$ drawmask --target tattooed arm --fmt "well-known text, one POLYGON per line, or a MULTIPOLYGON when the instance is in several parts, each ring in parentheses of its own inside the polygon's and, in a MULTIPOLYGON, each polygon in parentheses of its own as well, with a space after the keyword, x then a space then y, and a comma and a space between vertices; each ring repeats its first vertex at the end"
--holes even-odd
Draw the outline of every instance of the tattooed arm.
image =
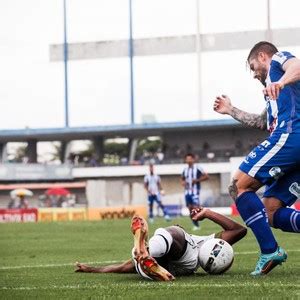
POLYGON ((233 117, 234 119, 247 126, 258 129, 265 130, 267 129, 267 112, 266 108, 261 114, 254 114, 245 112, 233 106, 232 105, 229 97, 224 95, 220 96, 219 96, 215 99, 214 106, 214 110, 219 113, 223 114, 227 114, 233 117))

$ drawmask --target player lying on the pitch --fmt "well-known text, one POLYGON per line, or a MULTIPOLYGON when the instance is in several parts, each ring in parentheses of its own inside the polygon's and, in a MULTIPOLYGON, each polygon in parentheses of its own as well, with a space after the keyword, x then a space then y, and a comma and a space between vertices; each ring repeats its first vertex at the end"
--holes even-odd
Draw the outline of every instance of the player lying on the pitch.
POLYGON ((245 227, 230 219, 207 208, 197 208, 192 211, 192 219, 197 220, 209 219, 224 228, 221 232, 207 236, 199 236, 187 234, 184 229, 177 225, 157 229, 149 241, 149 245, 147 245, 148 233, 148 226, 146 220, 138 216, 133 217, 131 223, 131 229, 134 236, 134 247, 132 251, 133 258, 121 264, 96 267, 89 266, 81 263, 76 263, 76 272, 103 273, 134 273, 138 272, 142 277, 156 280, 167 281, 175 279, 175 276, 194 274, 200 266, 201 247, 205 241, 215 238, 223 239, 232 245, 241 239, 246 235, 247 231, 245 227))

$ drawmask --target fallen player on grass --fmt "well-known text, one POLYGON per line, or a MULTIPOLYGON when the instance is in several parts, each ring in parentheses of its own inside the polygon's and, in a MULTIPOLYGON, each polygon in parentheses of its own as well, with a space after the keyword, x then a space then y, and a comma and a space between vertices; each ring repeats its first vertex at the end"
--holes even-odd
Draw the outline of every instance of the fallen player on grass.
POLYGON ((190 275, 196 272, 200 266, 201 248, 205 242, 211 239, 219 238, 227 242, 232 245, 242 239, 247 234, 247 229, 243 226, 231 219, 207 208, 202 207, 192 210, 192 216, 193 220, 199 220, 208 219, 221 226, 223 230, 217 233, 213 233, 207 236, 202 236, 192 235, 188 233, 181 227, 177 225, 157 229, 148 242, 148 225, 145 219, 139 216, 133 216, 131 223, 131 230, 134 236, 134 246, 132 250, 132 258, 122 263, 105 266, 95 267, 80 263, 76 263, 76 268, 75 272, 98 273, 138 273, 145 278, 164 281, 174 280, 176 276, 190 275))

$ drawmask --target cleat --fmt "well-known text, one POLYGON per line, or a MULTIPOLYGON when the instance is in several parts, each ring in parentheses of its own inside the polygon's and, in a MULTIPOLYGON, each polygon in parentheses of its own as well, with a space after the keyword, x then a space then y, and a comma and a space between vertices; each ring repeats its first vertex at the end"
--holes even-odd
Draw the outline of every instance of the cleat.
POLYGON ((165 269, 159 265, 153 257, 149 256, 148 257, 142 258, 140 262, 140 265, 144 273, 152 279, 160 281, 168 281, 175 280, 175 277, 165 269))
POLYGON ((287 257, 287 253, 286 252, 283 248, 279 247, 278 248, 274 253, 268 254, 261 254, 256 266, 255 270, 251 273, 252 276, 256 276, 268 274, 272 269, 286 261, 287 257))
POLYGON ((136 259, 139 261, 140 257, 145 257, 149 256, 148 250, 147 250, 148 230, 148 225, 145 219, 141 217, 137 216, 134 216, 131 221, 131 230, 134 236, 134 254, 136 259))
POLYGON ((171 221, 171 219, 169 215, 165 215, 164 217, 167 222, 171 221))
POLYGON ((165 269, 159 265, 155 259, 149 255, 147 247, 148 231, 148 225, 145 219, 138 216, 134 216, 131 221, 131 230, 134 236, 134 246, 132 254, 134 259, 137 272, 143 277, 150 279, 161 281, 170 281, 175 279, 175 277, 165 269))

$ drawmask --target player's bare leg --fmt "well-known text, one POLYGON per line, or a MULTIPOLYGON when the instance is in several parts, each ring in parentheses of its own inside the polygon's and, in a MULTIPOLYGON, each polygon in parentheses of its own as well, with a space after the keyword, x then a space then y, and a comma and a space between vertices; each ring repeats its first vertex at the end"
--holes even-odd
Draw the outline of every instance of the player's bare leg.
POLYGON ((162 281, 166 281, 175 280, 174 276, 165 269, 159 265, 155 259, 150 256, 147 248, 148 234, 148 225, 145 219, 139 216, 133 216, 131 223, 131 230, 134 236, 134 248, 133 252, 135 260, 136 260, 144 273, 151 278, 157 280, 162 281))
POLYGON ((143 218, 138 216, 134 216, 131 221, 131 230, 134 236, 134 251, 135 257, 139 260, 140 258, 144 258, 148 256, 149 256, 148 249, 147 251, 148 233, 148 226, 147 221, 143 218))

